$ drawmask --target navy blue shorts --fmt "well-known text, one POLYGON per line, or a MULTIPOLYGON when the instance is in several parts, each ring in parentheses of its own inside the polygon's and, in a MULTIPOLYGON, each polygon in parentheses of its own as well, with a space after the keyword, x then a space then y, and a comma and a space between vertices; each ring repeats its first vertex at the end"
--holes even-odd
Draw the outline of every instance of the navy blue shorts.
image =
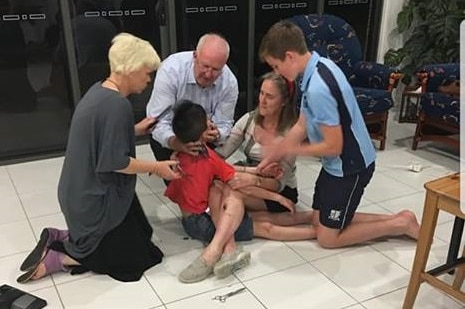
MULTIPOLYGON (((299 202, 298 201, 298 192, 297 188, 291 188, 287 186, 285 186, 283 190, 278 193, 295 203, 299 202)), ((290 211, 289 209, 283 206, 279 203, 275 201, 271 200, 264 200, 268 211, 273 213, 290 211)))
MULTIPOLYGON (((191 237, 195 239, 199 240, 205 243, 209 243, 212 239, 215 233, 216 229, 211 217, 208 213, 202 213, 200 214, 193 214, 182 218, 182 224, 186 233, 191 237)), ((247 241, 252 240, 253 236, 253 221, 245 211, 242 221, 239 226, 234 235, 235 241, 247 241)))
POLYGON ((336 229, 342 229, 350 224, 361 200, 365 188, 371 180, 375 167, 374 162, 371 165, 359 173, 348 176, 338 177, 332 175, 328 173, 322 168, 316 182, 312 208, 320 211, 319 218, 320 224, 326 227, 336 229))

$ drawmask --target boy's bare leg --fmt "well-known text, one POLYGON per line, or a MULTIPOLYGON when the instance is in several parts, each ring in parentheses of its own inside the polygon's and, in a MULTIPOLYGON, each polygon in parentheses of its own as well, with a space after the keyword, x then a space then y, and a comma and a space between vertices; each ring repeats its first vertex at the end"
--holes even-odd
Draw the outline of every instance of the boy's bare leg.
MULTIPOLYGON (((319 225, 317 229, 318 239, 319 244, 323 247, 330 248, 335 248, 353 245, 388 236, 395 236, 406 235, 414 239, 418 238, 420 226, 415 216, 412 212, 404 210, 394 215, 382 215, 372 214, 359 216, 354 220, 347 227, 342 230, 334 229, 319 225), (378 217, 379 221, 375 221, 376 217, 378 217)), ((313 211, 313 222, 319 221, 319 211, 313 211)))
POLYGON ((209 189, 213 191, 212 202, 216 202, 218 199, 218 190, 221 190, 221 202, 216 204, 211 204, 211 212, 212 219, 215 224, 216 230, 214 237, 202 254, 203 258, 208 265, 213 265, 220 258, 223 253, 233 252, 236 248, 236 245, 234 239, 234 233, 240 224, 244 214, 244 208, 241 200, 234 191, 230 189, 228 185, 224 184, 222 190, 214 186, 209 189))

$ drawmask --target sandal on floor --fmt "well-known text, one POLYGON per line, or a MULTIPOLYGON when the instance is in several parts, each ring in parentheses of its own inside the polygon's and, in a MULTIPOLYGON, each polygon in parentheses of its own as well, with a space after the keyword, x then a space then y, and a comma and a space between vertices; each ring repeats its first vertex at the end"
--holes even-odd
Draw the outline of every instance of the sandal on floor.
POLYGON ((28 271, 37 268, 37 265, 41 262, 42 256, 44 252, 53 241, 60 240, 64 240, 69 237, 69 232, 66 230, 60 230, 53 228, 44 228, 41 233, 39 240, 36 246, 26 258, 21 265, 20 268, 21 271, 28 271))
POLYGON ((38 270, 40 264, 43 263, 45 267, 45 272, 44 276, 52 274, 61 271, 66 272, 70 269, 63 264, 63 259, 65 258, 65 254, 58 251, 51 250, 47 250, 45 257, 33 268, 29 270, 25 273, 17 278, 16 281, 19 283, 25 283, 32 279, 38 270))

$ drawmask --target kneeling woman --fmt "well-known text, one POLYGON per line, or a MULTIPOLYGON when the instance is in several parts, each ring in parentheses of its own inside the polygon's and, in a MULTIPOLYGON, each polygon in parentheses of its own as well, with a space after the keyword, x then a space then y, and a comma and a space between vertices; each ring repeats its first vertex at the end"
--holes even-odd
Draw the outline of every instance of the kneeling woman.
POLYGON ((66 152, 58 189, 58 196, 61 209, 65 217, 69 231, 46 228, 42 231, 38 244, 21 265, 20 269, 26 272, 16 280, 21 283, 40 278, 55 272, 73 269, 77 272, 91 271, 102 274, 106 274, 117 280, 124 281, 138 281, 145 270, 161 262, 163 254, 151 241, 152 229, 135 194, 136 173, 152 173, 167 179, 180 178, 179 173, 173 172, 170 166, 175 165, 176 161, 143 161, 135 158, 135 135, 147 134, 155 120, 146 118, 134 125, 131 103, 126 97, 130 94, 142 92, 150 81, 150 74, 160 65, 160 59, 150 43, 127 33, 121 33, 114 38, 108 55, 110 64, 111 74, 105 81, 94 84, 79 102, 72 119, 66 152))

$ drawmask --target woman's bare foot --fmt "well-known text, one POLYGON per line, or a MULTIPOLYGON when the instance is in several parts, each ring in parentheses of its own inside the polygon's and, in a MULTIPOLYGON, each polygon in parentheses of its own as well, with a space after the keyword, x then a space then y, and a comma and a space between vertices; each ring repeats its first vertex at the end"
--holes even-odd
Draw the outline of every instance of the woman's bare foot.
POLYGON ((32 277, 31 280, 36 280, 41 278, 45 276, 46 274, 46 269, 45 264, 41 262, 38 266, 37 265, 36 271, 32 277))

